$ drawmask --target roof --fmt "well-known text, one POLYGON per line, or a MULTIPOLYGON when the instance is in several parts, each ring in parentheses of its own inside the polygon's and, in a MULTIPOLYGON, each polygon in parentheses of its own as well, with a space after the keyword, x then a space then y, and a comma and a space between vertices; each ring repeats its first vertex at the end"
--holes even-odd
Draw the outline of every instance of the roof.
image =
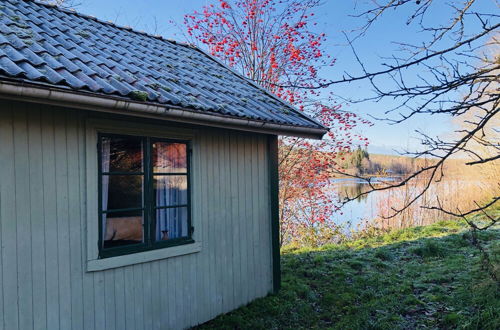
POLYGON ((236 118, 265 123, 315 129, 324 133, 326 128, 282 100, 274 96, 197 48, 192 46, 139 32, 72 11, 28 0, 3 0, 0 6, 0 82, 15 81, 43 88, 53 88, 106 98, 112 97, 135 102, 159 105, 165 107, 176 107, 206 115, 236 118))

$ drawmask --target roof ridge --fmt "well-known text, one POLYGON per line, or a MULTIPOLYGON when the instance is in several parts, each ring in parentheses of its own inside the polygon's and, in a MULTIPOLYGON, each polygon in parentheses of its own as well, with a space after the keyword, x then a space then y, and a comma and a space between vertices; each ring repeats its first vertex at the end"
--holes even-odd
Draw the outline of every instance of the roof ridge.
POLYGON ((71 14, 82 18, 92 20, 104 25, 112 26, 112 27, 116 28, 130 32, 164 41, 178 45, 193 48, 199 48, 187 42, 178 41, 173 39, 167 38, 159 34, 156 35, 135 29, 129 26, 120 25, 115 23, 111 21, 106 21, 95 16, 87 14, 82 13, 74 9, 70 9, 58 6, 54 4, 47 3, 36 0, 21 0, 27 2, 32 2, 45 7, 63 12, 67 14, 71 14))
POLYGON ((45 3, 35 0, 22 0, 26 2, 33 2, 37 4, 69 14, 75 15, 86 19, 90 19, 102 24, 114 27, 129 32, 133 32, 142 35, 185 47, 195 49, 218 64, 244 80, 253 87, 264 92, 270 97, 288 107, 289 107, 301 117, 313 121, 320 126, 324 126, 322 123, 300 111, 293 105, 287 101, 277 96, 258 84, 253 80, 245 76, 228 65, 221 60, 210 54, 196 45, 171 39, 166 38, 160 35, 153 35, 143 31, 139 31, 133 28, 116 24, 110 21, 105 21, 94 16, 81 13, 73 9, 69 9, 58 6, 54 4, 45 3))
POLYGON ((180 42, 126 27, 66 8, 34 0, 4 0, 11 13, 0 20, 9 26, 16 23, 20 16, 13 16, 17 10, 22 10, 30 24, 47 35, 35 40, 31 34, 20 31, 7 29, 5 33, 12 37, 6 41, 14 50, 0 54, 0 71, 9 77, 34 83, 49 82, 51 86, 58 87, 66 86, 76 91, 89 91, 101 95, 113 95, 139 101, 180 106, 201 112, 226 114, 236 117, 312 128, 327 129, 318 121, 277 96, 198 45, 180 42), (82 28, 88 28, 95 33, 84 36, 74 32, 82 28), (90 47, 85 39, 96 41, 90 47), (45 21, 51 23, 45 28, 40 30, 45 21), (99 53, 97 57, 91 56, 93 50, 99 53), (177 75, 186 76, 181 82, 177 75), (47 56, 39 57, 40 51, 47 56), (64 34, 66 38, 55 38, 64 34), (103 44, 101 39, 109 42, 103 44), (22 8, 30 8, 26 12, 22 8), (15 52, 26 49, 21 53, 15 52))
POLYGON ((295 106, 272 93, 258 84, 253 80, 245 76, 217 58, 197 46, 193 44, 166 38, 160 35, 156 35, 150 34, 144 31, 138 31, 133 28, 116 24, 110 21, 105 21, 91 15, 83 14, 73 9, 62 8, 56 5, 42 2, 35 0, 22 0, 28 2, 33 2, 40 5, 61 11, 68 14, 72 14, 86 19, 90 19, 102 24, 109 25, 119 29, 124 30, 168 42, 173 44, 191 48, 196 50, 239 77, 244 79, 250 85, 264 92, 272 98, 286 106, 290 107, 296 113, 303 118, 314 121, 318 125, 325 126, 313 118, 295 108, 295 106))

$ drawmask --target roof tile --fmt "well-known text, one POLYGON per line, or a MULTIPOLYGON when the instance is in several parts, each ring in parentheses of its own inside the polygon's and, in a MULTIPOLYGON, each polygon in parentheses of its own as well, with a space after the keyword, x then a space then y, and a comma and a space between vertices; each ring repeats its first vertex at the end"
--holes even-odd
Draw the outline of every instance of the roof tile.
POLYGON ((70 11, 27 0, 3 0, 0 9, 0 72, 4 77, 38 83, 49 83, 56 87, 96 93, 103 97, 111 95, 133 99, 136 92, 148 92, 148 101, 168 105, 179 105, 198 112, 215 113, 253 120, 306 127, 324 128, 319 124, 296 109, 266 92, 245 78, 237 74, 197 48, 121 27, 70 11))
POLYGON ((23 62, 18 65, 24 70, 24 71, 27 77, 30 79, 34 80, 41 79, 43 78, 43 74, 37 69, 33 67, 30 63, 24 62, 23 62))
POLYGON ((23 73, 25 73, 25 71, 18 66, 11 60, 7 57, 6 56, 2 56, 1 58, 0 56, 0 71, 2 71, 8 75, 13 77, 17 77, 19 75, 23 73))

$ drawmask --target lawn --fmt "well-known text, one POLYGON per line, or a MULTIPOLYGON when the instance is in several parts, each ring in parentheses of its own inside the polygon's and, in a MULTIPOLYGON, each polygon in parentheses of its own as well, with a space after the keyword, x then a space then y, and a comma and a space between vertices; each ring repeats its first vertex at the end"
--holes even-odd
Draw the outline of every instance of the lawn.
MULTIPOLYGON (((282 288, 278 294, 268 296, 198 327, 200 329, 301 329, 320 328, 343 329, 448 329, 464 328, 469 329, 500 329, 500 296, 498 283, 494 282, 481 266, 484 260, 479 250, 470 244, 470 235, 464 225, 450 221, 437 223, 433 225, 390 232, 382 236, 314 249, 301 249, 285 248, 282 254, 282 288)), ((491 229, 480 234, 480 241, 487 251, 498 275, 500 258, 500 229, 491 229)))

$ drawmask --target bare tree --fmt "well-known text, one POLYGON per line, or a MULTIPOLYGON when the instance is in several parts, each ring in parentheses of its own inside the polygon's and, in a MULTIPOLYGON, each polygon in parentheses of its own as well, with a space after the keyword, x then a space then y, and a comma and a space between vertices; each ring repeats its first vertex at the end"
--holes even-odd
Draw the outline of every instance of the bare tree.
MULTIPOLYGON (((347 197, 346 202, 375 191, 398 188, 419 180, 424 182, 419 190, 401 206, 393 206, 391 217, 400 214, 423 197, 433 184, 441 181, 446 174, 446 162, 458 156, 469 158, 465 165, 470 167, 488 164, 498 167, 500 158, 499 118, 500 100, 499 78, 500 72, 500 12, 482 12, 477 9, 480 0, 452 1, 446 4, 449 15, 444 25, 427 18, 432 10, 441 10, 445 3, 435 0, 372 0, 370 8, 356 16, 365 19, 364 26, 345 35, 361 70, 361 74, 356 75, 345 72, 342 78, 323 83, 313 88, 364 81, 372 86, 372 94, 359 99, 350 99, 349 102, 375 102, 388 99, 397 101, 397 106, 387 110, 382 118, 375 118, 395 124, 402 123, 410 118, 423 115, 428 116, 445 115, 461 122, 460 128, 447 138, 437 137, 419 132, 424 150, 403 153, 416 158, 428 157, 433 160, 399 182, 374 185, 369 178, 356 177, 367 181, 370 188, 356 196, 347 197), (396 43, 399 49, 388 58, 383 58, 382 69, 370 71, 355 48, 356 41, 361 40, 378 20, 382 20, 392 10, 410 12, 406 24, 412 26, 416 25, 426 40, 420 44, 396 43)), ((465 209, 444 207, 438 196, 424 207, 465 219, 475 229, 486 229, 498 222, 499 217, 488 212, 500 201, 500 183, 496 183, 496 194, 489 200, 475 200, 472 207, 465 209), (470 217, 476 214, 483 214, 488 223, 481 225, 473 222, 470 217)), ((300 85, 295 88, 312 88, 300 85)), ((499 9, 499 3, 495 0, 495 6, 499 9)))

